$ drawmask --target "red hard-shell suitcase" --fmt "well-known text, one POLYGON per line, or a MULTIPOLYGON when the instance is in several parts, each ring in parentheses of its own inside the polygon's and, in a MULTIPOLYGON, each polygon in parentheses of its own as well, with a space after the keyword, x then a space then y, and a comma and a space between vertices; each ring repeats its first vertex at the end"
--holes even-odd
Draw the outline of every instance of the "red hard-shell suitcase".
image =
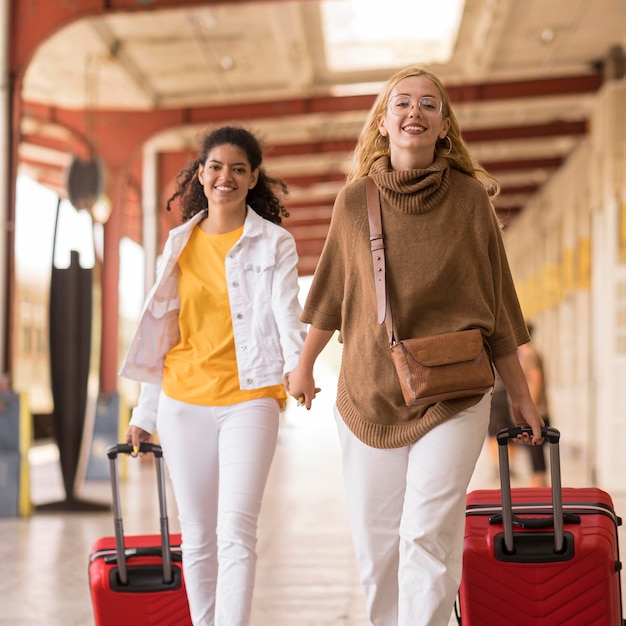
POLYGON ((459 624, 467 626, 622 626, 623 620, 617 526, 622 523, 615 513, 610 495, 598 488, 561 488, 559 448, 560 432, 552 427, 543 429, 550 445, 551 488, 518 488, 511 490, 507 442, 525 429, 511 428, 498 432, 501 490, 477 490, 468 494, 467 501, 462 580, 459 594, 460 612, 459 624))
POLYGON ((115 536, 99 538, 92 547, 89 565, 89 582, 96 626, 192 626, 181 566, 180 535, 169 533, 165 494, 163 463, 161 446, 153 444, 141 444, 140 452, 153 452, 155 457, 160 513, 160 535, 124 536, 117 471, 117 455, 130 452, 133 448, 125 443, 110 447, 107 452, 110 462, 115 528, 115 536))

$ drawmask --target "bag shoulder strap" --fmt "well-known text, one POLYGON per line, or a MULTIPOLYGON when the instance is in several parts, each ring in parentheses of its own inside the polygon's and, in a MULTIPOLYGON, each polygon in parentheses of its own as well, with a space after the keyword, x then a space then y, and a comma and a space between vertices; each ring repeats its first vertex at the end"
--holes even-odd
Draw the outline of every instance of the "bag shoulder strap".
POLYGON ((387 293, 386 283, 385 248, 382 226, 379 192, 373 180, 368 176, 366 180, 366 191, 370 237, 370 244, 372 255, 378 310, 378 323, 385 322, 391 346, 395 344, 393 334, 393 327, 390 303, 387 293))

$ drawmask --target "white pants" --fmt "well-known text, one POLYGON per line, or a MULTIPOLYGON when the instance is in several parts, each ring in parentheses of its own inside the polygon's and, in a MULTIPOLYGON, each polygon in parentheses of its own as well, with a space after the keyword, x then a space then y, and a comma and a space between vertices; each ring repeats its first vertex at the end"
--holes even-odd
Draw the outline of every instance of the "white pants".
POLYGON ((335 408, 342 451, 344 476, 353 540, 370 621, 375 626, 448 626, 461 576, 465 515, 466 491, 487 433, 491 396, 489 392, 478 404, 437 426, 411 446, 394 449, 379 449, 367 446, 350 431, 335 408))
POLYGON ((157 422, 157 427, 177 503, 181 528, 184 576, 194 626, 245 626, 249 624, 256 563, 257 523, 262 497, 276 444, 279 420, 279 409, 277 401, 268 397, 223 407, 206 407, 175 401, 161 394, 157 422))

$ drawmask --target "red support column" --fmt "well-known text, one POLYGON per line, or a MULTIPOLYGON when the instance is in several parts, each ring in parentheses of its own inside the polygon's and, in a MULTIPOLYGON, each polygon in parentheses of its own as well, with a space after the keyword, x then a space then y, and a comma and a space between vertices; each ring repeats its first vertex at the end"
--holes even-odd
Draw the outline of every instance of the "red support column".
POLYGON ((4 274, 2 282, 3 290, 0 296, 5 302, 5 311, 0 330, 4 334, 0 343, 3 347, 2 361, 0 365, 0 374, 5 375, 10 379, 12 370, 14 310, 12 304, 15 291, 15 214, 16 192, 18 149, 22 108, 21 91, 22 77, 9 75, 9 90, 6 100, 9 126, 6 144, 9 151, 3 174, 6 178, 6 186, 2 200, 6 203, 3 212, 3 220, 0 235, 5 238, 4 246, 5 256, 0 263, 0 269, 4 274))
POLYGON ((104 226, 104 235, 101 294, 102 300, 102 319, 100 377, 100 393, 117 393, 119 302, 119 248, 121 236, 125 185, 127 180, 126 172, 117 170, 108 172, 108 193, 111 203, 111 214, 104 226))

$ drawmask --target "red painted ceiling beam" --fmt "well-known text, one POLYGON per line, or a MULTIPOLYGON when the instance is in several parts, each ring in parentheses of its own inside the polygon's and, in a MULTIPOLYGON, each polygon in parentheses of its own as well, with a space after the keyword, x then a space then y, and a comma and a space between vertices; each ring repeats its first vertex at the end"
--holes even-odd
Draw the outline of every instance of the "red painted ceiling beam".
POLYGON ((481 166, 489 172, 500 171, 539 169, 554 169, 559 167, 563 164, 563 159, 559 157, 547 158, 523 159, 508 161, 481 162, 481 166))
POLYGON ((509 186, 504 186, 501 188, 499 196, 496 199, 503 196, 522 195, 532 195, 539 189, 541 185, 537 184, 529 184, 531 185, 509 186))
POLYGON ((299 255, 319 255, 324 245, 326 236, 315 239, 297 239, 296 244, 297 250, 299 255))
POLYGON ((330 221, 318 224, 310 225, 292 224, 286 221, 284 224, 287 229, 293 234, 297 241, 325 239, 328 233, 330 221))
POLYGON ((284 176, 284 180, 289 187, 307 187, 318 183, 337 182, 345 182, 346 178, 346 174, 342 172, 327 172, 329 173, 297 176, 284 176))
POLYGON ((21 134, 20 139, 20 144, 28 144, 60 152, 65 154, 71 151, 71 141, 60 139, 56 137, 51 137, 44 134, 21 134))
POLYGON ((61 175, 65 173, 66 167, 57 163, 45 162, 40 160, 26 157, 22 157, 18 160, 21 164, 35 168, 42 171, 52 172, 56 174, 61 175))
POLYGON ((308 208, 313 210, 311 211, 316 211, 316 208, 321 207, 325 207, 332 206, 332 201, 327 198, 318 198, 312 199, 308 201, 291 201, 287 198, 291 212, 292 209, 296 213, 306 212, 308 208))
POLYGON ((508 127, 490 127, 478 129, 469 129, 462 132, 463 140, 469 143, 516 139, 522 139, 552 137, 574 135, 585 135, 588 131, 588 123, 585 119, 576 121, 560 121, 543 124, 527 125, 508 127))
POLYGON ((346 139, 344 140, 322 141, 287 144, 275 145, 269 144, 264 154, 265 158, 269 158, 289 156, 319 154, 337 152, 350 152, 355 149, 356 139, 346 139))
POLYGON ((481 83, 470 85, 446 85, 446 90, 453 103, 487 101, 507 99, 512 99, 553 96, 567 94, 571 95, 594 92, 598 90, 604 81, 601 71, 584 75, 557 77, 538 79, 532 79, 516 81, 481 83))
POLYGON ((327 230, 330 223, 330 217, 320 218, 321 219, 301 220, 294 220, 291 216, 291 212, 289 218, 284 218, 282 223, 286 228, 290 229, 302 227, 312 227, 325 226, 327 230))

